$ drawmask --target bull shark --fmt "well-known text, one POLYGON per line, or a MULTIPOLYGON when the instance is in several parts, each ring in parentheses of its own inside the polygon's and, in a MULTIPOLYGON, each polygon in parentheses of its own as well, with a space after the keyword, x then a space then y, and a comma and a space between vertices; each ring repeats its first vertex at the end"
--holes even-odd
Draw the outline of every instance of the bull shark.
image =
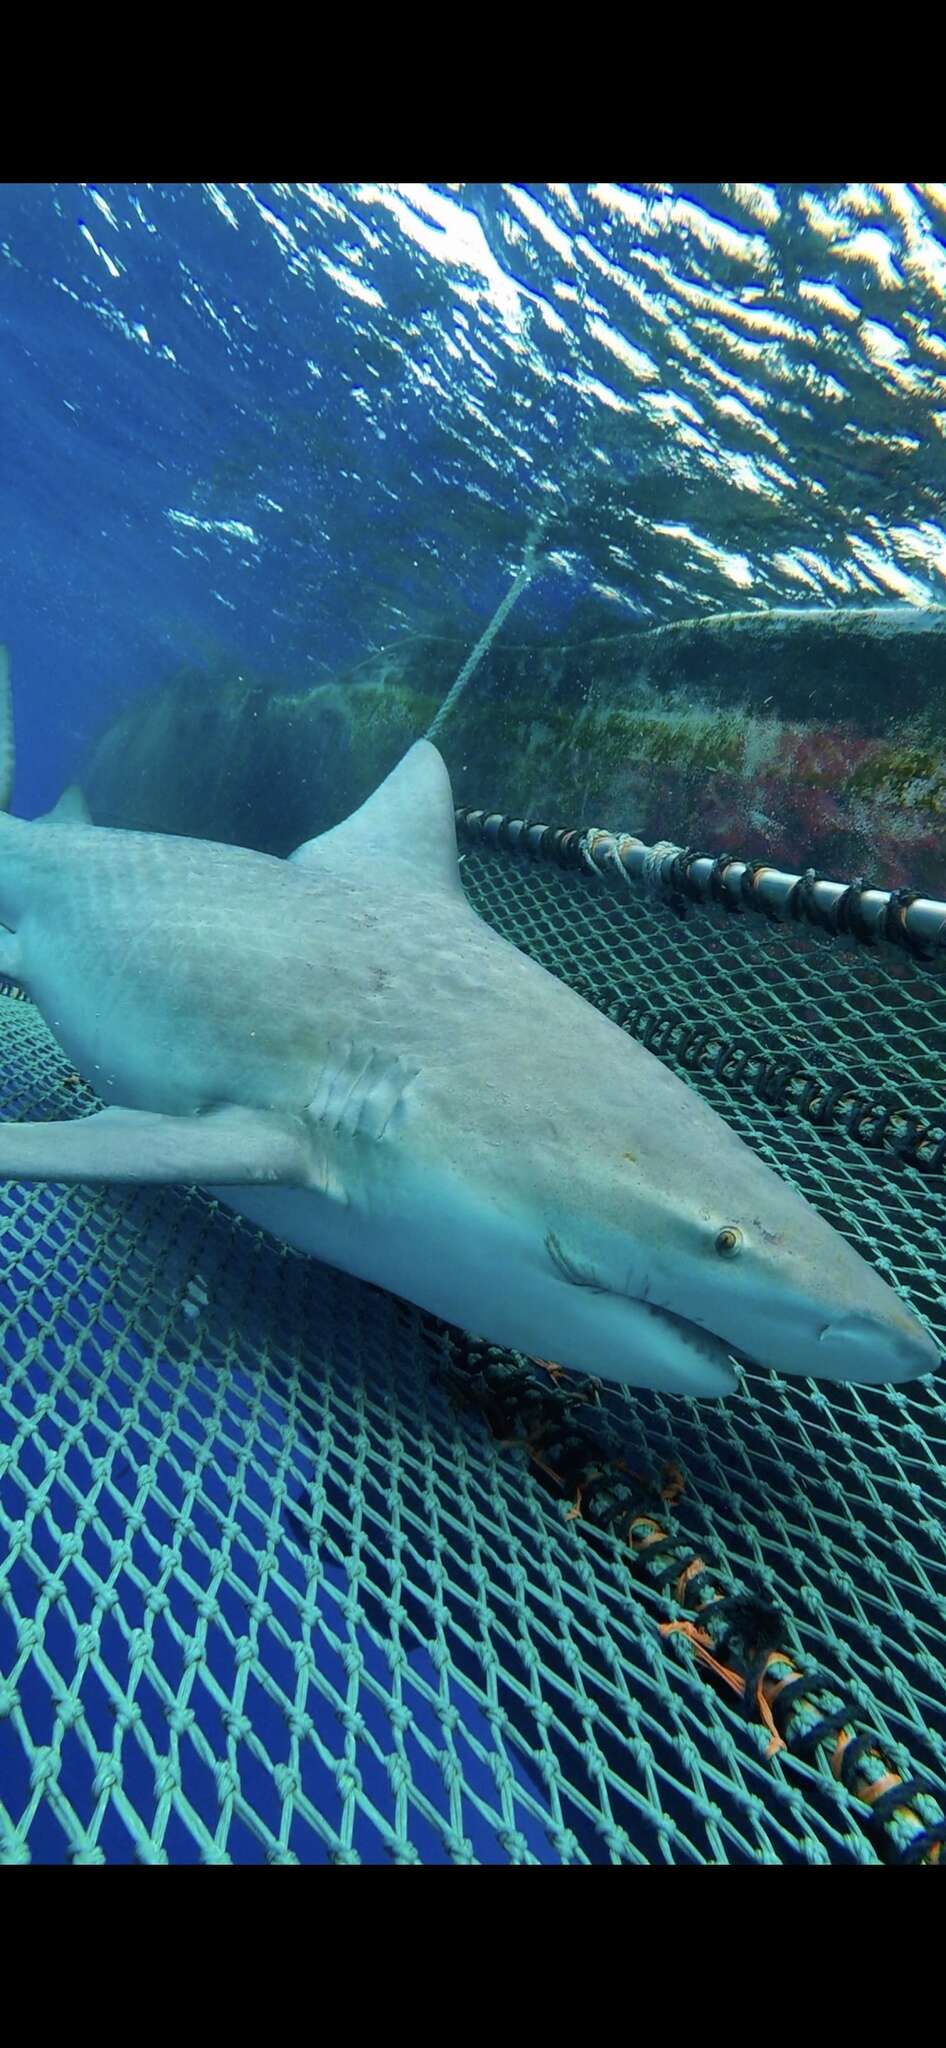
MULTIPOLYGON (((438 750, 420 740, 356 813, 282 860, 244 847, 91 825, 74 790, 43 820, 0 816, 0 972, 23 985, 72 1063, 106 1106, 76 1121, 0 1124, 0 1178, 19 1181, 196 1184, 292 1246, 393 1292, 488 1341, 608 1380, 690 1396, 723 1397, 740 1386, 735 1360, 829 1381, 902 1382, 935 1370, 939 1354, 922 1324, 884 1279, 689 1086, 588 1002, 497 934, 475 913, 461 885, 450 779, 438 750)), ((9 807, 13 728, 0 718, 0 801, 9 807)))

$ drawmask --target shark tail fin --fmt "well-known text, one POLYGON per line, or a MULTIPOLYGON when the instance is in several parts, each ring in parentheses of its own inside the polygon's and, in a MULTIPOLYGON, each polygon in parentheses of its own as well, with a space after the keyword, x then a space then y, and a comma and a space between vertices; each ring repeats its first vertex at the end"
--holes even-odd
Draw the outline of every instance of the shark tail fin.
POLYGON ((0 645, 0 811, 9 810, 12 794, 15 762, 13 711, 9 652, 5 645, 0 645))

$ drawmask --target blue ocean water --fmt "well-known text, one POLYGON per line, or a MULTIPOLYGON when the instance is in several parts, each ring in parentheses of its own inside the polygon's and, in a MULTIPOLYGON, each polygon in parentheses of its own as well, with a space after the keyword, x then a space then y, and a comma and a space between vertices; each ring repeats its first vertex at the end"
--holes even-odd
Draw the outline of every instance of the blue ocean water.
MULTIPOLYGON (((99 187, 5 186, 0 195, 0 637, 13 651, 17 715, 17 809, 27 816, 53 803, 85 745, 135 693, 151 691, 181 667, 222 664, 318 682, 406 632, 443 629, 473 645, 517 574, 530 533, 542 528, 547 559, 517 608, 517 635, 536 641, 733 610, 787 605, 941 602, 946 574, 942 463, 946 416, 946 187, 585 186, 99 187)), ((37 1857, 60 1854, 60 1833, 45 1817, 32 1846, 37 1857)), ((39 1726, 49 1695, 30 1666, 25 1699, 39 1726)), ((279 1723, 258 1700, 259 1734, 276 1742, 279 1723)), ((476 1852, 489 1861, 496 1843, 471 1820, 476 1852)), ((122 1854, 122 1829, 112 1819, 106 1849, 122 1854)), ((215 1813, 212 1783, 190 1793, 215 1813)), ((183 1829, 171 1853, 195 1853, 183 1829)))
POLYGON ((387 641, 434 623, 473 644, 519 568, 527 535, 541 521, 547 563, 517 611, 517 635, 546 639, 728 609, 821 603, 936 602, 943 592, 942 450, 946 421, 946 187, 584 186, 106 187, 6 186, 0 194, 0 633, 15 652, 20 736, 19 808, 26 813, 52 802, 84 740, 130 697, 185 665, 227 661, 318 680, 387 641))

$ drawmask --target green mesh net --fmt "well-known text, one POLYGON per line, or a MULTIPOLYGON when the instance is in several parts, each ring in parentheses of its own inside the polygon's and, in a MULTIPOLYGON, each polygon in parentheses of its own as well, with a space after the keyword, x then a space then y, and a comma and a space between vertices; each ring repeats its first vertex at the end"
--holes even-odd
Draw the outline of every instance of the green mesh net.
MULTIPOLYGON (((650 1516, 654 1528, 784 1617, 796 1667, 812 1673, 874 1747, 879 1809, 889 1775, 946 1791, 946 1382, 860 1391, 748 1373, 741 1397, 719 1406, 608 1388, 583 1401, 524 1361, 487 1351, 396 1300, 283 1248, 195 1191, 2 1187, 2 1365, 0 1376, 0 1860, 608 1863, 876 1862, 909 1845, 910 1825, 879 1827, 818 1745, 775 1747, 757 1714, 664 1624, 684 1610, 632 1540, 567 1482, 570 1437, 596 1430, 615 1486, 637 1473, 675 1473, 650 1516), (511 1409, 478 1398, 491 1374, 526 1375, 525 1428, 504 1430, 511 1409), (553 1428, 529 1435, 536 1402, 559 1404, 553 1428)), ((686 922, 631 892, 477 848, 463 854, 470 898, 496 927, 662 1050, 749 1142, 864 1250, 946 1338, 941 1214, 946 990, 934 971, 792 931, 696 912, 686 922)), ((95 1103, 26 1001, 0 1000, 0 1116, 44 1118, 87 1113, 95 1103)), ((935 1826, 936 1808, 917 1798, 911 1830, 935 1826)))

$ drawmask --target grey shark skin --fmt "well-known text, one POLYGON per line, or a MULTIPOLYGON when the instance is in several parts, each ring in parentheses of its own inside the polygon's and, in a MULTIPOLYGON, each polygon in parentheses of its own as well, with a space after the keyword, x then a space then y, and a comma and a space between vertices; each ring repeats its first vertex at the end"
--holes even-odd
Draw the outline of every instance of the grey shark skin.
POLYGON ((421 741, 359 812, 284 862, 246 849, 68 822, 0 820, 0 971, 22 981, 71 1060, 109 1107, 86 1120, 0 1127, 0 1178, 22 1180, 199 1183, 288 1243, 397 1293, 488 1340, 616 1381, 691 1395, 722 1396, 738 1386, 731 1351, 783 1372, 836 1380, 895 1382, 930 1372, 939 1360, 931 1338, 890 1287, 681 1080, 567 987, 494 933, 467 904, 458 872, 451 787, 438 752, 421 741))

